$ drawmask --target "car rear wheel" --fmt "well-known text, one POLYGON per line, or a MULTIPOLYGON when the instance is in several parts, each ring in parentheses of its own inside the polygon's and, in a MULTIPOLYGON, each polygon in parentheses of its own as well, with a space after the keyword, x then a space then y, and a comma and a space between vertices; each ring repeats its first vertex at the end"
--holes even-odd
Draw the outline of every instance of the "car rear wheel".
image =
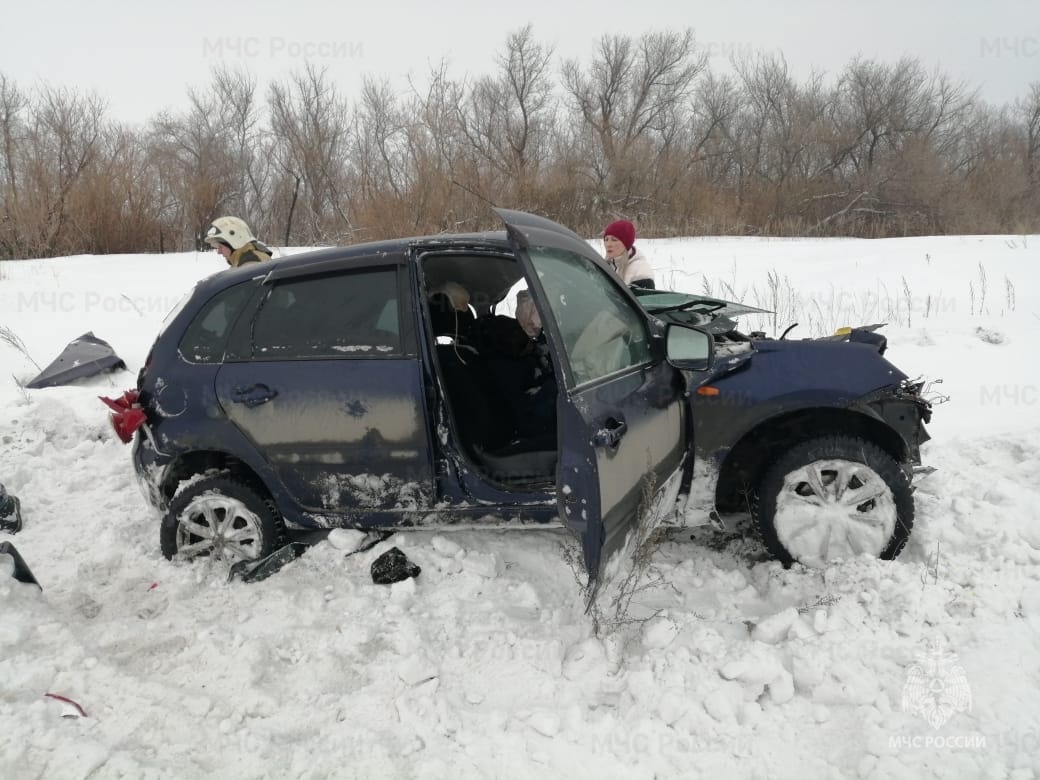
POLYGON ((176 495, 161 523, 160 536, 162 554, 167 558, 191 559, 205 557, 231 565, 239 561, 260 559, 274 551, 283 534, 284 526, 272 502, 244 483, 226 476, 216 476, 203 479, 187 487, 176 495))
POLYGON ((908 476, 895 460, 877 445, 855 436, 836 435, 813 439, 792 447, 768 469, 760 484, 755 509, 756 519, 763 541, 772 555, 786 565, 797 561, 809 566, 820 567, 834 560, 866 553, 886 560, 897 556, 907 541, 913 524, 914 506, 908 476))

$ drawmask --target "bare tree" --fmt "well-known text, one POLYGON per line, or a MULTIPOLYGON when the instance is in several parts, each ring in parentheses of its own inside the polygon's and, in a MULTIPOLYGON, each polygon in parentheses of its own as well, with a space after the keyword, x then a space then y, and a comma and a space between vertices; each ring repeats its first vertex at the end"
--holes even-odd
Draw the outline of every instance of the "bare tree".
POLYGON ((239 184, 236 196, 236 210, 248 216, 248 221, 259 229, 268 223, 266 189, 270 178, 271 166, 269 150, 269 139, 262 125, 262 109, 257 98, 257 82, 255 76, 243 70, 234 70, 224 67, 218 67, 213 70, 211 88, 214 100, 220 108, 222 125, 227 138, 239 184))
POLYGON ((949 232, 1030 232, 1040 223, 1040 81, 1012 105, 990 107, 969 86, 908 57, 890 63, 856 57, 834 75, 794 79, 783 57, 759 54, 736 58, 732 77, 711 73, 690 31, 602 37, 585 65, 571 60, 554 73, 554 54, 527 26, 509 34, 489 74, 458 80, 443 62, 399 92, 385 79, 366 79, 355 103, 348 103, 326 71, 312 66, 260 90, 248 71, 216 68, 208 85, 188 92, 186 109, 158 115, 144 131, 109 123, 100 98, 45 86, 24 91, 0 73, 0 257, 198 247, 207 222, 222 213, 243 214, 262 237, 302 244, 345 242, 386 236, 490 228, 489 202, 537 211, 590 235, 616 215, 636 219, 642 235, 711 232, 880 236, 949 232))
POLYGON ((567 61, 562 68, 563 84, 573 106, 595 143, 596 158, 588 161, 588 172, 602 194, 612 193, 612 210, 627 210, 636 194, 654 176, 648 150, 670 144, 681 132, 685 109, 697 75, 706 67, 707 55, 697 51, 692 30, 681 32, 650 33, 636 40, 623 36, 606 36, 600 40, 593 62, 584 70, 577 61, 567 61))
POLYGON ((66 235, 69 195, 96 158, 102 133, 105 105, 97 95, 81 96, 67 89, 44 86, 30 104, 30 118, 26 126, 25 153, 21 162, 23 181, 18 219, 27 251, 37 255, 55 254, 76 245, 76 237, 66 235))
POLYGON ((176 236, 178 245, 189 240, 196 250, 204 248, 202 237, 208 224, 223 213, 241 213, 248 216, 246 193, 251 190, 250 179, 248 155, 257 153, 252 147, 256 137, 250 120, 255 110, 250 107, 251 96, 240 93, 248 89, 249 83, 245 76, 234 77, 227 71, 215 69, 211 83, 207 89, 189 89, 189 109, 181 114, 161 114, 152 122, 152 148, 156 164, 164 169, 160 179, 165 190, 173 195, 178 207, 169 216, 173 221, 169 231, 176 236))
POLYGON ((474 151, 505 179, 500 195, 519 205, 530 198, 534 179, 540 167, 547 160, 554 126, 551 72, 552 49, 536 43, 529 25, 507 37, 505 53, 496 57, 498 73, 478 80, 472 87, 464 104, 459 107, 460 125, 474 151))
POLYGON ((4 183, 1 191, 3 212, 0 216, 0 253, 10 256, 20 254, 22 250, 18 228, 19 212, 19 201, 18 194, 19 184, 17 171, 19 151, 25 141, 25 120, 24 113, 28 105, 28 100, 11 79, 0 73, 0 151, 3 155, 3 163, 4 183))
POLYGON ((480 192, 479 170, 460 124, 458 107, 465 99, 466 85, 451 78, 446 62, 442 62, 431 69, 424 84, 411 80, 411 94, 406 110, 413 121, 409 122, 407 148, 415 183, 409 199, 413 228, 437 231, 450 231, 475 228, 485 217, 487 196, 480 192))
POLYGON ((1024 121, 1026 139, 1025 152, 1025 160, 1028 177, 1031 186, 1035 192, 1040 190, 1040 81, 1031 83, 1028 95, 1017 103, 1017 109, 1024 121))
POLYGON ((407 118, 394 92, 386 80, 379 82, 366 78, 363 84, 360 104, 355 114, 354 129, 354 160, 357 172, 359 190, 365 198, 378 198, 389 189, 398 199, 402 197, 406 188, 411 184, 406 154, 407 118))
POLYGON ((280 203, 276 208, 284 225, 284 241, 287 245, 296 237, 305 243, 324 243, 352 236, 354 232, 345 185, 344 160, 348 147, 348 116, 346 104, 333 85, 327 71, 308 63, 303 71, 294 73, 287 83, 272 83, 268 96, 275 155, 282 177, 283 199, 286 182, 291 182, 291 192, 288 203, 280 203), (303 223, 302 229, 296 227, 297 210, 303 223))

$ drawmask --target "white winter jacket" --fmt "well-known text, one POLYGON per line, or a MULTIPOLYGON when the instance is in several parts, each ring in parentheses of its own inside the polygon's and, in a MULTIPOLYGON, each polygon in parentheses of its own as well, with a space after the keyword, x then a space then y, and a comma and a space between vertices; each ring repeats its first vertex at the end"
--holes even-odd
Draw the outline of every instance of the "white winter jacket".
POLYGON ((653 270, 649 260, 634 245, 628 252, 627 256, 607 260, 625 284, 630 285, 637 281, 647 279, 653 281, 654 277, 653 270))

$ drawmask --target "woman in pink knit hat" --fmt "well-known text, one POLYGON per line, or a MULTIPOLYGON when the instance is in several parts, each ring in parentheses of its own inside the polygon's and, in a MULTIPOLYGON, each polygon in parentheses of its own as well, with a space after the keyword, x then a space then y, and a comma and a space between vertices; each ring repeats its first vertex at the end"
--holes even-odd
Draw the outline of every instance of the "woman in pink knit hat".
POLYGON ((608 225, 604 230, 603 237, 607 263, 611 266, 626 285, 646 288, 655 289, 652 266, 647 258, 634 247, 636 232, 633 224, 626 220, 618 220, 608 225))

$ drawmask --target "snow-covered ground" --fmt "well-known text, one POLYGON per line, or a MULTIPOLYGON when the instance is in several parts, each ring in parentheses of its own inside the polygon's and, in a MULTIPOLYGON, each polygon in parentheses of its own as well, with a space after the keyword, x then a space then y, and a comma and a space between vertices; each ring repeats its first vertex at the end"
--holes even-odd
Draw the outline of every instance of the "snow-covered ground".
POLYGON ((791 339, 833 331, 838 326, 886 322, 890 359, 909 374, 944 379, 924 459, 939 470, 918 483, 916 524, 908 547, 894 563, 860 558, 817 571, 765 562, 758 542, 703 532, 677 534, 659 548, 622 626, 596 637, 565 551, 564 531, 402 533, 366 553, 346 557, 352 534, 340 532, 264 582, 227 584, 200 565, 174 565, 159 555, 158 524, 134 484, 129 448, 117 441, 98 398, 130 387, 165 314, 198 279, 222 269, 216 254, 79 257, 0 263, 0 325, 18 336, 41 367, 87 330, 111 343, 129 369, 62 388, 22 390, 38 370, 22 352, 0 340, 0 482, 21 498, 26 528, 13 541, 43 586, 42 592, 0 573, 0 778, 391 777, 1036 777, 1040 772, 1040 285, 1040 235, 886 240, 683 239, 640 242, 657 267, 659 286, 714 294, 775 310, 778 316, 745 317, 743 327, 778 333, 797 320, 791 339), (931 683, 944 683, 971 708, 940 711, 933 723, 902 706, 917 664, 931 683), (420 577, 390 587, 372 584, 368 565, 393 543, 423 568, 420 577), (51 696, 77 701, 87 716, 51 696))

